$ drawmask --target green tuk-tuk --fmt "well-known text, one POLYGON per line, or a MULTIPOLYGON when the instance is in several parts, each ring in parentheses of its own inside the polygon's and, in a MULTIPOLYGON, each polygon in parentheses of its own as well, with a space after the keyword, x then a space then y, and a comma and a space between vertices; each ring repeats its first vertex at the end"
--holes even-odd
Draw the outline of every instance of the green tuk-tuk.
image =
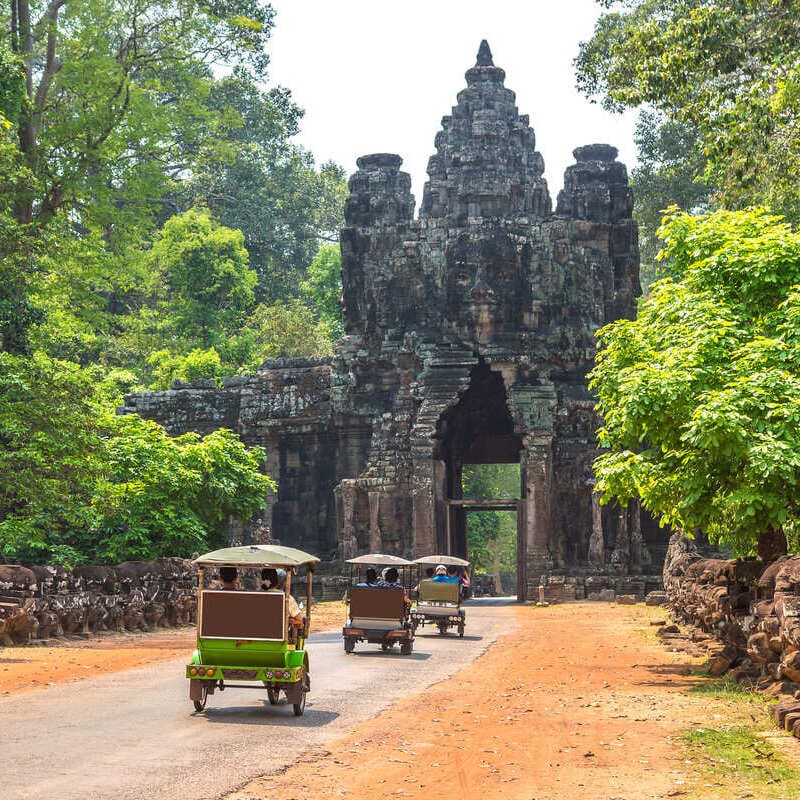
POLYGON ((418 558, 413 563, 419 567, 420 575, 416 590, 416 602, 411 612, 411 623, 415 631, 419 627, 428 624, 437 626, 440 634, 446 634, 449 628, 456 628, 460 637, 464 636, 466 620, 465 611, 461 606, 463 592, 460 582, 441 582, 421 575, 422 571, 426 567, 431 571, 440 565, 446 567, 454 566, 461 570, 469 570, 470 561, 453 556, 439 554, 418 558))
POLYGON ((217 689, 236 688, 266 689, 270 704, 276 705, 283 691, 297 716, 303 715, 306 695, 310 688, 309 659, 304 645, 309 634, 313 568, 320 561, 316 557, 294 548, 272 545, 254 545, 220 549, 194 559, 198 567, 198 622, 197 647, 186 669, 186 677, 190 680, 189 695, 197 712, 204 709, 209 695, 217 689), (230 587, 206 588, 206 569, 214 567, 242 570, 283 569, 287 572, 285 590, 260 591, 234 590, 230 587), (304 566, 307 573, 307 599, 302 627, 298 629, 289 624, 287 601, 291 587, 292 570, 304 566))

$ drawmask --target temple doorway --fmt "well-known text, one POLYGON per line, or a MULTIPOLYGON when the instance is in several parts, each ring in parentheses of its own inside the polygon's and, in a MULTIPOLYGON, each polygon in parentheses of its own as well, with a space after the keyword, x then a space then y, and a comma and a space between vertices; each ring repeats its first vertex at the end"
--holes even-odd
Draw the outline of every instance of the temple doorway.
POLYGON ((457 403, 442 415, 437 426, 437 444, 433 460, 439 470, 437 514, 437 538, 440 551, 469 559, 487 571, 505 562, 506 581, 514 576, 518 599, 525 599, 526 538, 520 510, 524 487, 521 475, 520 462, 523 449, 522 438, 516 433, 508 407, 503 376, 481 361, 470 373, 470 384, 457 403))

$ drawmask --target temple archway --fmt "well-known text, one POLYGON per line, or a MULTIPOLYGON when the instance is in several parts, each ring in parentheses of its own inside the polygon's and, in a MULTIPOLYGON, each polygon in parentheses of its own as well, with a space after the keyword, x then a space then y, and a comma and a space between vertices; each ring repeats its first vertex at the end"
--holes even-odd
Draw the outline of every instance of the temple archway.
POLYGON ((434 461, 442 475, 443 491, 436 510, 436 535, 438 551, 468 558, 467 535, 467 514, 472 511, 513 511, 516 515, 517 537, 517 594, 522 599, 525 595, 524 583, 526 548, 520 502, 524 488, 522 484, 512 497, 464 498, 462 477, 464 465, 497 464, 520 464, 523 445, 522 437, 517 433, 509 410, 507 394, 503 376, 481 360, 471 371, 469 386, 457 402, 442 414, 437 425, 434 461))

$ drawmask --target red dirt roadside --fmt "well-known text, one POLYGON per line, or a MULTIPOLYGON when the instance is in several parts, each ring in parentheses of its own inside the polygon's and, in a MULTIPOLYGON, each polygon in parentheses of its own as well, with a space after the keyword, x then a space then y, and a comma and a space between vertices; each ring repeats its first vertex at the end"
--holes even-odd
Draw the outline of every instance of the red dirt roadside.
POLYGON ((657 640, 649 620, 664 616, 664 610, 637 606, 566 604, 545 608, 517 607, 509 610, 520 626, 454 677, 401 702, 321 750, 311 751, 303 760, 282 773, 258 779, 230 795, 225 800, 256 800, 388 796, 402 798, 500 798, 507 800, 635 800, 685 795, 686 774, 680 750, 669 737, 694 724, 708 723, 707 700, 684 692, 697 679, 689 676, 699 662, 683 654, 670 653, 657 640))
MULTIPOLYGON (((102 674, 125 670, 184 656, 188 659, 195 647, 196 633, 194 626, 188 628, 161 630, 153 633, 103 634, 84 640, 67 640, 53 647, 32 646, 0 648, 0 697, 51 685, 80 680, 102 674)), ((346 615, 344 604, 338 600, 315 604, 312 618, 314 631, 329 631, 342 627, 346 615)))

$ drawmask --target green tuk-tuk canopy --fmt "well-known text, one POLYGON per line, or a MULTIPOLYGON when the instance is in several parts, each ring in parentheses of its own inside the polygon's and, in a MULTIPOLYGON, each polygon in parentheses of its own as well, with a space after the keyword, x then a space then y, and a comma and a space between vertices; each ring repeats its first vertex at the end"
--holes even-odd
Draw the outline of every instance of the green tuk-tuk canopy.
POLYGON ((386 554, 375 553, 360 556, 347 560, 347 564, 381 566, 410 566, 413 562, 397 556, 386 554))
POLYGON ((311 566, 318 563, 320 559, 303 551, 290 547, 275 545, 249 545, 219 549, 198 557, 192 562, 202 567, 211 566, 250 567, 254 568, 263 567, 284 567, 311 566))
POLYGON ((470 565, 470 561, 453 556, 440 554, 421 557, 414 560, 413 564, 427 565, 431 565, 435 566, 440 564, 446 566, 452 565, 466 567, 470 565))

